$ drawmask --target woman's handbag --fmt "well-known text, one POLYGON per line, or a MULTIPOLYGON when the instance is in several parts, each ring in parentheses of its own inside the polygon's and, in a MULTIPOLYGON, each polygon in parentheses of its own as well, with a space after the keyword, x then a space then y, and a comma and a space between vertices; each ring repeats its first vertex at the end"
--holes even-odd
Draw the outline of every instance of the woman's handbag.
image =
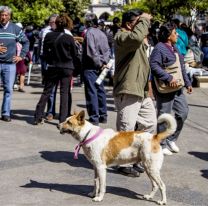
POLYGON ((184 81, 181 69, 180 60, 179 62, 179 57, 178 53, 175 53, 176 58, 176 62, 173 64, 165 68, 165 71, 171 75, 177 80, 177 85, 179 86, 172 88, 174 87, 171 87, 166 83, 161 80, 160 80, 155 77, 154 78, 155 84, 157 89, 159 93, 169 93, 174 92, 179 90, 183 87, 185 86, 184 81))

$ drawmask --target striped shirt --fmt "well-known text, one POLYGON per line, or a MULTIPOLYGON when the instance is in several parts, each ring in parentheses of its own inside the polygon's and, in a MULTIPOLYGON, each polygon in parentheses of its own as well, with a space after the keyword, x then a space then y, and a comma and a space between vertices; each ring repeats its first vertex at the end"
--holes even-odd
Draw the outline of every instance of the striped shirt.
POLYGON ((20 55, 23 59, 25 56, 29 49, 29 41, 20 27, 11 22, 10 22, 5 26, 4 26, 0 24, 0 44, 1 44, 6 47, 7 47, 7 52, 2 54, 0 54, 0 63, 13 63, 13 56, 16 56, 17 51, 16 50, 16 44, 17 42, 21 43, 22 47, 22 49, 20 55))

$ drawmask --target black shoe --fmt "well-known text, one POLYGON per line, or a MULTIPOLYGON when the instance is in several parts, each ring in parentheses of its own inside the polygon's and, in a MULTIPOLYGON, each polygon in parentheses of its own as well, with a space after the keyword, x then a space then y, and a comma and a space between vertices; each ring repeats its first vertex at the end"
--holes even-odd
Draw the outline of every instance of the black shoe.
POLYGON ((140 175, 140 173, 132 167, 119 167, 117 170, 120 174, 131 177, 139 177, 140 175))
POLYGON ((1 119, 6 122, 11 122, 11 120, 10 116, 2 116, 2 118, 1 119))
POLYGON ((106 124, 107 123, 107 119, 103 118, 100 118, 99 121, 99 123, 106 124))
POLYGON ((135 164, 134 163, 133 168, 139 172, 140 173, 144 173, 145 169, 144 168, 141 164, 135 164))
POLYGON ((90 123, 96 126, 100 125, 99 124, 99 122, 97 122, 89 120, 90 123))
POLYGON ((99 123, 97 122, 91 122, 93 125, 98 126, 99 126, 99 123))
POLYGON ((42 118, 43 119, 34 120, 34 125, 42 125, 44 123, 44 119, 42 118))

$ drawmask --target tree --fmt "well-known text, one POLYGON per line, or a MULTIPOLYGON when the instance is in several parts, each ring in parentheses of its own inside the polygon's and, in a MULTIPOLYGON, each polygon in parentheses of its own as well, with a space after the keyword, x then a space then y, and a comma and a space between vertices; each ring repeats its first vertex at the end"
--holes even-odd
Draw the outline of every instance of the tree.
POLYGON ((28 25, 28 24, 36 26, 41 26, 45 23, 44 22, 51 14, 55 13, 59 14, 61 12, 65 12, 69 14, 72 18, 79 17, 83 16, 86 10, 86 9, 90 3, 90 0, 26 0, 28 1, 22 0, 0 0, 0 5, 6 5, 12 8, 13 14, 13 21, 16 22, 20 22, 24 25, 28 25))
POLYGON ((21 0, 6 0, 0 5, 7 5, 12 8, 13 13, 12 17, 14 22, 20 22, 24 25, 29 25, 39 26, 43 25, 45 20, 52 14, 55 13, 59 13, 65 9, 62 1, 60 0, 30 0, 26 2, 27 1, 21 0))
POLYGON ((83 16, 86 12, 86 10, 90 4, 91 1, 89 0, 62 0, 65 7, 65 11, 74 19, 76 17, 83 17, 83 16))
POLYGON ((142 0, 140 1, 139 1, 123 7, 123 11, 119 12, 116 12, 114 16, 110 18, 112 19, 115 16, 121 17, 122 12, 134 8, 139 8, 146 12, 151 12, 149 13, 153 14, 155 20, 164 21, 170 20, 174 14, 183 14, 181 15, 191 16, 191 12, 194 8, 197 12, 197 14, 204 11, 208 8, 208 1, 206 0, 188 0, 184 1, 180 0, 142 0))
POLYGON ((150 10, 150 12, 158 18, 162 19, 163 20, 170 20, 174 14, 180 14, 188 16, 191 16, 191 11, 194 7, 198 12, 203 11, 207 8, 208 4, 207 0, 188 0, 184 1, 180 0, 146 0, 145 3, 145 4, 150 10))

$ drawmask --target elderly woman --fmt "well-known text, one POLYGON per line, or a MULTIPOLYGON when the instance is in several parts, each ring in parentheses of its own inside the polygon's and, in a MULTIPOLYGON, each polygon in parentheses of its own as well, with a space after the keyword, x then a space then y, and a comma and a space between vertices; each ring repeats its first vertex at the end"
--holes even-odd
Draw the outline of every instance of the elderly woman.
POLYGON ((68 115, 68 106, 70 103, 68 102, 70 90, 70 84, 74 68, 74 64, 77 60, 77 55, 75 43, 73 38, 70 33, 66 33, 64 29, 72 29, 73 24, 71 19, 64 13, 56 18, 56 30, 47 34, 44 40, 43 52, 43 56, 47 63, 47 68, 45 76, 45 83, 42 95, 36 107, 35 116, 34 114, 35 119, 34 124, 37 125, 43 123, 44 112, 46 104, 48 100, 54 86, 60 83, 60 106, 59 119, 59 123, 64 122, 68 115))
MULTIPOLYGON (((180 55, 175 45, 177 38, 177 33, 175 27, 171 23, 167 23, 160 27, 159 36, 158 34, 159 39, 159 43, 155 47, 150 57, 150 65, 153 77, 157 80, 161 80, 165 85, 168 85, 171 92, 167 93, 161 93, 153 80, 153 89, 156 100, 157 114, 158 116, 164 113, 170 113, 174 112, 177 123, 177 129, 175 133, 164 140, 161 144, 163 149, 163 153, 166 155, 172 155, 172 152, 179 152, 179 149, 175 142, 178 138, 188 114, 188 105, 185 96, 183 92, 183 87, 178 89, 178 80, 164 69, 176 62, 177 56, 179 59, 178 64, 181 71, 183 80, 188 93, 192 93, 192 89, 191 84, 187 75, 184 67, 183 56, 180 55)), ((161 131, 163 129, 164 125, 159 125, 157 130, 161 131)))

